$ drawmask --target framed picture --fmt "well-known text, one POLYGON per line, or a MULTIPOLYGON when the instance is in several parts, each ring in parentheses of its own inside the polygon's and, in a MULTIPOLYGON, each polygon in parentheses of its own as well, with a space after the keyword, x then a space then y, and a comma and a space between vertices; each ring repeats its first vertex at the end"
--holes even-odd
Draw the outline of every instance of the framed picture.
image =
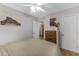
POLYGON ((0 25, 14 25, 21 26, 21 24, 19 22, 12 18, 7 16, 5 20, 0 21, 0 25))
POLYGON ((54 26, 55 24, 56 18, 50 18, 50 26, 54 26))

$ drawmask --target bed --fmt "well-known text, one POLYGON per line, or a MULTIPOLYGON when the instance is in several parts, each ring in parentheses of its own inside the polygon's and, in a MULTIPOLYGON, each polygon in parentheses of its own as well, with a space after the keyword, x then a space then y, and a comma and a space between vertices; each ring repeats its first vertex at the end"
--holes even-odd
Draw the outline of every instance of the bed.
POLYGON ((10 43, 4 45, 0 45, 0 56, 61 56, 61 53, 59 48, 57 48, 56 44, 48 42, 43 40, 35 39, 31 39, 27 40, 22 40, 10 43))

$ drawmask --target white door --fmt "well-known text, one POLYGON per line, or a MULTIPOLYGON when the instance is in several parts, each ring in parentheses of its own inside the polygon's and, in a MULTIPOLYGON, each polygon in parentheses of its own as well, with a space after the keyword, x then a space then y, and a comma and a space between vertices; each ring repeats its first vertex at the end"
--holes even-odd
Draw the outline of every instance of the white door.
POLYGON ((61 36, 60 34, 61 38, 61 47, 69 50, 74 50, 75 46, 74 44, 75 42, 75 36, 74 38, 76 31, 75 30, 76 24, 75 26, 76 22, 76 16, 66 16, 68 17, 64 16, 66 17, 62 17, 60 24, 60 32, 61 36))
POLYGON ((77 17, 76 28, 77 32, 76 33, 77 38, 76 41, 76 48, 79 52, 79 15, 77 15, 77 17))
POLYGON ((33 38, 35 39, 39 39, 40 29, 40 22, 34 21, 33 22, 33 38))

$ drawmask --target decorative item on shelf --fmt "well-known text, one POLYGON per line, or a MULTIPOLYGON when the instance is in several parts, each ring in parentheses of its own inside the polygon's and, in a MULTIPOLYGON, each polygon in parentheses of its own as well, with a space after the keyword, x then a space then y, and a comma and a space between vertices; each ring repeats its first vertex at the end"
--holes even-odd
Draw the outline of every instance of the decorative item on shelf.
POLYGON ((14 25, 21 26, 21 24, 12 18, 7 16, 5 20, 0 21, 0 24, 3 25, 14 25))
POLYGON ((50 26, 60 27, 58 26, 60 25, 59 22, 55 19, 57 18, 50 18, 50 26))

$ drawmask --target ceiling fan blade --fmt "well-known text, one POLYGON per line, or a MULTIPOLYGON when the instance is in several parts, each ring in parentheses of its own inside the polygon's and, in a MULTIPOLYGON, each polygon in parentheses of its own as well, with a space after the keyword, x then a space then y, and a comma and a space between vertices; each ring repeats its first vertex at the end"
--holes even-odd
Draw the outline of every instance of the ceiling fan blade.
POLYGON ((36 10, 34 6, 31 6, 30 9, 34 12, 36 12, 36 10))
POLYGON ((33 6, 30 4, 26 4, 23 6, 33 6))
POLYGON ((37 3, 35 4, 39 6, 44 5, 44 3, 37 3))
POLYGON ((43 12, 45 12, 45 10, 40 7, 36 7, 38 12, 39 10, 43 12))

